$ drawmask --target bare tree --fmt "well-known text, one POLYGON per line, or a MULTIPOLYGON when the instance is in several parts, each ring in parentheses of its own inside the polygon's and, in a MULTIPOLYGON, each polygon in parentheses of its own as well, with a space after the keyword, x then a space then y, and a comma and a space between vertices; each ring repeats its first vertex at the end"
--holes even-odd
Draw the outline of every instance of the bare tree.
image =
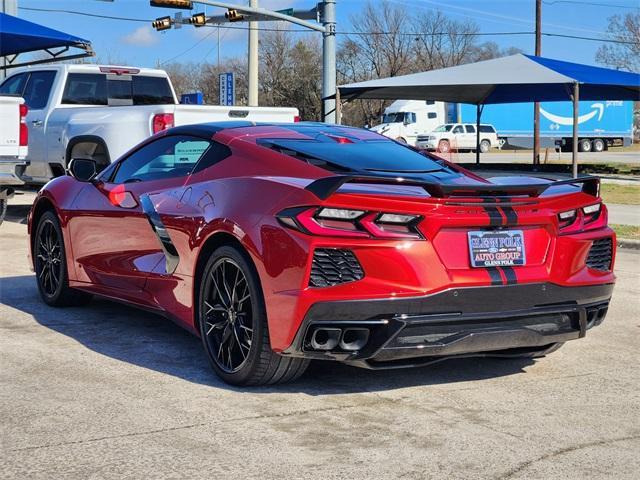
POLYGON ((611 43, 603 45, 599 48, 596 54, 596 61, 609 67, 631 71, 640 72, 640 13, 636 12, 632 13, 631 12, 624 15, 615 15, 609 18, 609 22, 607 30, 607 37, 611 40, 625 43, 611 43))
POLYGON ((460 22, 449 18, 439 10, 422 13, 416 17, 412 26, 412 31, 416 34, 413 50, 416 68, 421 71, 443 68, 473 61, 473 54, 479 28, 475 22, 469 21, 460 22))
POLYGON ((294 40, 291 33, 284 29, 274 32, 268 32, 262 36, 260 56, 261 82, 260 89, 261 103, 276 106, 296 106, 299 110, 303 120, 320 120, 321 112, 321 49, 317 37, 308 37, 294 40))
POLYGON ((472 51, 470 55, 473 61, 479 61, 486 60, 522 53, 521 49, 514 47, 510 47, 503 49, 500 48, 498 44, 492 41, 488 41, 476 46, 472 46, 472 51))

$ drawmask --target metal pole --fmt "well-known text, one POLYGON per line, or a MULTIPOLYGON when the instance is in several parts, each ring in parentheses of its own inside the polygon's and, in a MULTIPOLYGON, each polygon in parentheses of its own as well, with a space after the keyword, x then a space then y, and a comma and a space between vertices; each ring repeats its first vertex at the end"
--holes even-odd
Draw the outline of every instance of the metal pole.
MULTIPOLYGON (((258 45, 259 41, 258 36, 258 22, 250 21, 249 26, 248 55, 248 106, 258 106, 258 45)), ((258 0, 250 0, 250 7, 254 8, 258 8, 258 0)))
POLYGON ((323 35, 323 83, 322 87, 323 107, 323 121, 327 123, 336 123, 336 100, 326 98, 332 96, 336 93, 336 13, 335 9, 336 0, 324 0, 322 3, 322 23, 325 28, 323 35))
MULTIPOLYGON (((539 102, 534 102, 534 128, 533 151, 533 165, 539 165, 540 161, 540 106, 539 102)), ((540 57, 541 53, 541 0, 536 0, 536 24, 535 47, 535 55, 540 57)))
POLYGON ((579 105, 579 84, 577 81, 574 85, 572 98, 573 102, 573 128, 572 151, 572 174, 575 179, 578 175, 578 127, 579 105))
MULTIPOLYGON (((0 0, 1 12, 13 16, 17 16, 18 9, 17 0, 0 0)), ((0 80, 4 79, 7 73, 7 69, 0 69, 0 80)), ((3 57, 2 62, 3 67, 8 65, 7 57, 3 57)))
POLYGON ((217 29, 217 65, 218 71, 220 68, 220 26, 218 26, 217 29))
POLYGON ((482 111, 481 104, 477 104, 476 130, 476 164, 480 164, 480 131, 481 115, 482 111))
POLYGON ((338 88, 336 88, 336 124, 340 125, 342 121, 342 106, 341 101, 340 92, 338 88))

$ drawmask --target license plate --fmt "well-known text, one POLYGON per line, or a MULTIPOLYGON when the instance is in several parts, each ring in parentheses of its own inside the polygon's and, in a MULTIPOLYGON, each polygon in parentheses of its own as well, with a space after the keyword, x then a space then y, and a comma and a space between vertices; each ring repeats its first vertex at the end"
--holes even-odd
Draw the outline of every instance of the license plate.
POLYGON ((468 232, 468 239, 471 264, 474 267, 517 266, 525 265, 526 261, 525 256, 524 238, 522 230, 502 230, 498 231, 472 231, 468 232))

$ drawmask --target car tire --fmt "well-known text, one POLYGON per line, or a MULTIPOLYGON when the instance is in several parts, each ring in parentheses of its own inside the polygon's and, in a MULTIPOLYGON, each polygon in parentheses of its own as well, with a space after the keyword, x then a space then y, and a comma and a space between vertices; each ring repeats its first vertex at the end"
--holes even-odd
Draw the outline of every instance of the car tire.
POLYGON ((450 151, 450 144, 448 140, 440 140, 438 144, 438 152, 441 153, 449 153, 450 151))
POLYGON ((48 305, 58 307, 83 305, 89 302, 92 298, 91 294, 78 290, 69 287, 67 266, 63 234, 57 216, 51 211, 47 211, 39 219, 33 244, 33 251, 34 267, 38 289, 43 300, 48 305))
POLYGON ((199 288, 198 303, 198 315, 200 334, 208 360, 215 373, 226 383, 239 386, 272 384, 290 382, 300 377, 305 371, 309 361, 305 359, 279 355, 272 350, 269 339, 269 331, 262 290, 257 272, 250 258, 246 253, 233 246, 222 246, 214 251, 205 266, 199 288))
POLYGON ((578 150, 581 152, 590 152, 591 150, 592 145, 590 140, 588 139, 580 139, 578 143, 578 150))
POLYGON ((601 139, 594 139, 592 142, 592 151, 599 153, 604 151, 606 147, 606 146, 605 142, 601 139))
POLYGON ((395 140, 400 143, 405 144, 407 144, 407 142, 405 138, 401 137, 397 137, 395 140))
POLYGON ((490 151, 491 145, 490 141, 485 139, 480 142, 480 152, 482 153, 486 153, 490 151))

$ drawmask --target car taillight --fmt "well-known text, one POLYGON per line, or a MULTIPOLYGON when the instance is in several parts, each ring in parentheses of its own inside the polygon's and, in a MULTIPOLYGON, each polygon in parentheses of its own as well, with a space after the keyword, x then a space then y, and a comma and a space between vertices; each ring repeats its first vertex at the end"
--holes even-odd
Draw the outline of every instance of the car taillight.
POLYGON ((416 225, 422 217, 410 214, 401 214, 382 212, 369 212, 361 210, 326 207, 299 207, 282 210, 277 216, 280 222, 286 226, 308 234, 326 236, 392 239, 423 239, 416 225))
POLYGON ((561 234, 577 233, 583 231, 606 227, 608 219, 606 207, 601 203, 596 203, 577 209, 560 212, 558 215, 559 228, 561 234))
POLYGON ((152 128, 153 134, 155 134, 162 131, 174 127, 174 113, 164 113, 162 114, 155 114, 153 118, 152 124, 152 128))
POLYGON ((19 131, 19 146, 28 146, 28 130, 26 122, 26 117, 28 113, 28 108, 26 104, 20 104, 19 107, 19 114, 20 120, 19 131))
POLYGON ((301 121, 301 119, 299 115, 295 115, 297 116, 294 116, 294 122, 296 123, 301 121))

